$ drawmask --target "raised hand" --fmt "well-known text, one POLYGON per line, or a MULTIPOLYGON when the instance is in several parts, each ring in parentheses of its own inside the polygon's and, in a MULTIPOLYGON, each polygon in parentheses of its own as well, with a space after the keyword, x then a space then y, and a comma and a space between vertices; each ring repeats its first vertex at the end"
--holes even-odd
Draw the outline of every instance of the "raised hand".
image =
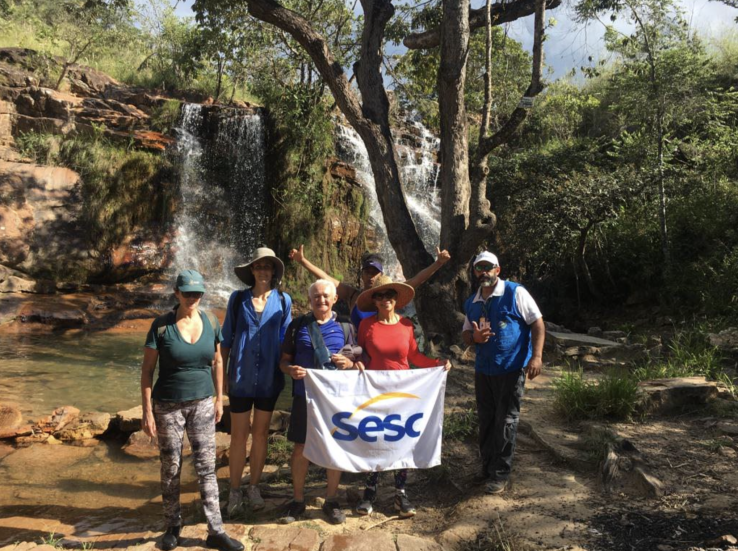
POLYGON ((437 252, 437 256, 436 261, 438 264, 442 265, 446 263, 450 260, 451 256, 445 248, 442 252, 439 247, 436 247, 437 252))
POLYGON ((296 262, 301 263, 304 258, 304 245, 300 244, 299 249, 291 249, 288 254, 288 258, 296 262))
POLYGON ((474 329, 473 334, 473 338, 474 342, 481 344, 486 343, 490 337, 494 335, 489 325, 485 325, 481 330, 476 322, 472 322, 473 327, 474 329))

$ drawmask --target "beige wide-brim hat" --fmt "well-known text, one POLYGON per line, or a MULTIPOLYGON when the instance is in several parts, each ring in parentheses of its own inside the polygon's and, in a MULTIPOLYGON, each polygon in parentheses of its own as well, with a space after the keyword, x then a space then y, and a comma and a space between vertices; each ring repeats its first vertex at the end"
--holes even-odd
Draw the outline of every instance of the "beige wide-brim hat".
POLYGON ((251 260, 246 264, 240 265, 235 267, 234 271, 238 278, 252 288, 255 284, 255 278, 250 268, 252 264, 259 260, 267 258, 273 261, 275 268, 274 277, 278 286, 281 281, 284 273, 284 264, 275 254, 273 250, 265 247, 261 247, 256 249, 252 256, 251 260))
POLYGON ((405 283, 393 282, 389 276, 380 275, 374 282, 372 287, 362 292, 359 296, 356 303, 359 309, 366 312, 376 311, 372 296, 376 293, 391 289, 397 292, 397 299, 395 308, 400 309, 404 307, 414 298, 415 292, 414 288, 405 283))

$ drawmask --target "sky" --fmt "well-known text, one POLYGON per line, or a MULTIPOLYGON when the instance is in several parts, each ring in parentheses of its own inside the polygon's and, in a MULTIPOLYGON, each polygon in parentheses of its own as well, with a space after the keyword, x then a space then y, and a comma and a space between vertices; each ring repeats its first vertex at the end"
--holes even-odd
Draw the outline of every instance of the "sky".
MULTIPOLYGON (((579 69, 582 65, 593 65, 587 58, 592 57, 594 64, 608 54, 604 47, 603 37, 605 28, 602 23, 595 21, 585 25, 576 21, 572 2, 565 0, 560 7, 547 14, 558 21, 554 27, 547 30, 547 38, 544 44, 544 59, 551 72, 547 77, 553 79, 565 76, 573 68, 579 69)), ((732 8, 718 1, 698 0, 681 0, 679 3, 690 26, 704 39, 708 41, 725 33, 738 31, 738 23, 734 22, 738 14, 738 9, 732 8)), ((514 22, 509 26, 509 36, 522 43, 524 48, 530 51, 533 41, 533 16, 514 22)), ((614 23, 617 29, 626 32, 634 30, 629 23, 621 19, 614 23)))
MULTIPOLYGON (((574 67, 579 74, 581 66, 596 63, 608 54, 604 48, 603 37, 605 28, 600 22, 580 23, 575 20, 572 0, 563 0, 562 5, 546 14, 556 20, 556 25, 547 30, 547 39, 544 45, 544 57, 548 70, 546 78, 552 80, 566 76, 574 67), (593 57, 593 62, 589 62, 589 57, 593 57)), ((700 0, 677 0, 690 24, 706 41, 729 32, 738 33, 738 24, 734 21, 738 15, 738 9, 732 8, 718 1, 700 0)), ((533 16, 511 23, 508 28, 509 36, 521 42, 526 49, 530 51, 533 40, 533 16)), ((192 16, 191 6, 194 0, 181 0, 177 7, 177 14, 184 16, 192 16)), ((624 32, 633 29, 626 20, 619 20, 614 23, 618 29, 624 32)), ((480 7, 484 4, 479 0, 472 0, 472 7, 480 7)))

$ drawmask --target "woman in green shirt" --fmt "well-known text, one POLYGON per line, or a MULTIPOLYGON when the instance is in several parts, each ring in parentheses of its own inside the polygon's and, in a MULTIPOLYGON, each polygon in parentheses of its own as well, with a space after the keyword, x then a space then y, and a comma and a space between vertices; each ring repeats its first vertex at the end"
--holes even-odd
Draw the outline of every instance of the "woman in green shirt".
POLYGON ((220 353, 221 331, 217 318, 198 309, 205 288, 202 275, 193 270, 185 270, 178 275, 174 289, 178 304, 175 309, 155 319, 146 338, 141 379, 143 413, 142 428, 149 437, 158 436, 161 464, 162 495, 167 528, 161 542, 161 550, 169 551, 178 546, 182 523, 180 503, 180 480, 184 434, 188 435, 198 476, 201 496, 208 527, 207 547, 227 551, 242 551, 245 546, 225 533, 219 507, 217 481, 215 471, 215 425, 223 415, 222 394, 223 371, 220 353), (153 375, 158 362, 159 368, 158 377, 152 391, 153 375))

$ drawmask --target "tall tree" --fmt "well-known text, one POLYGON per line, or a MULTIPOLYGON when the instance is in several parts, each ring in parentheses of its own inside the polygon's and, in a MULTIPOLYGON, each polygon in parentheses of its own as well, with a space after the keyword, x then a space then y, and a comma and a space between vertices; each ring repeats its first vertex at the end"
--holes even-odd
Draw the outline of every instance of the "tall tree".
MULTIPOLYGON (((433 284, 424 286, 419 296, 421 316, 430 331, 453 335, 459 332, 458 318, 450 314, 458 311, 468 287, 466 263, 494 229, 495 219, 486 196, 486 158, 493 149, 506 141, 525 118, 528 99, 515 109, 507 121, 495 132, 484 136, 474 157, 473 180, 469 179, 469 157, 464 92, 468 46, 472 30, 515 20, 536 13, 533 75, 526 96, 532 99, 541 89, 542 42, 546 0, 518 0, 495 3, 487 10, 471 10, 468 0, 448 0, 442 4, 441 26, 406 37, 405 44, 408 48, 432 48, 440 45, 439 91, 441 136, 441 167, 440 182, 442 193, 441 246, 451 252, 453 261, 433 284)), ((286 32, 308 53, 321 77, 332 93, 338 106, 366 146, 389 239, 406 273, 416 273, 433 261, 421 240, 412 220, 403 194, 397 157, 390 127, 389 102, 383 79, 383 50, 386 28, 396 10, 391 0, 360 0, 364 15, 357 60, 352 66, 359 93, 353 88, 345 71, 334 55, 332 46, 307 17, 272 0, 247 0, 249 11, 253 16, 286 32)), ((547 0, 550 8, 558 6, 561 0, 547 0)), ((226 2, 230 0, 205 0, 205 2, 226 2)))

